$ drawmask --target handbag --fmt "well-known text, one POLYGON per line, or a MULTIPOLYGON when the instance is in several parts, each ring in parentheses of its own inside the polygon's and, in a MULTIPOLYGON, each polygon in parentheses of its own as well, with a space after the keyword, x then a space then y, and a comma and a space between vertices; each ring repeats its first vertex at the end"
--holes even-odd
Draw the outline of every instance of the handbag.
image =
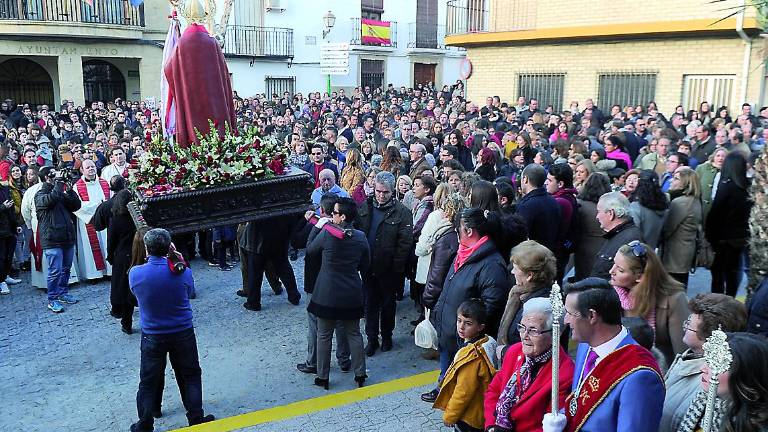
POLYGON ((420 347, 428 349, 438 349, 438 337, 437 332, 429 319, 430 312, 429 308, 425 308, 425 319, 418 324, 414 331, 415 344, 420 347))

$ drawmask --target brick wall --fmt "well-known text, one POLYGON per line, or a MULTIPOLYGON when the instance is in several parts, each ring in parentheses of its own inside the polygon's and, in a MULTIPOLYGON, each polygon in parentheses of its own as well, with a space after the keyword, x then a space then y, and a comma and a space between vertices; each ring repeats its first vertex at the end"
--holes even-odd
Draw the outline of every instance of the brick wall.
MULTIPOLYGON (((473 72, 467 84, 467 95, 470 100, 482 102, 487 95, 500 95, 502 100, 513 101, 517 99, 518 73, 555 72, 566 73, 563 106, 567 107, 571 100, 578 100, 582 106, 585 99, 598 97, 598 73, 626 71, 658 71, 655 100, 663 112, 672 112, 682 99, 684 74, 721 74, 736 75, 730 106, 741 105, 742 68, 745 45, 734 33, 734 37, 713 39, 701 38, 588 43, 554 44, 534 44, 518 46, 493 46, 468 48, 468 57, 473 63, 473 72)), ((761 103, 761 87, 765 70, 762 64, 762 40, 756 39, 752 48, 746 99, 751 103, 761 103)))

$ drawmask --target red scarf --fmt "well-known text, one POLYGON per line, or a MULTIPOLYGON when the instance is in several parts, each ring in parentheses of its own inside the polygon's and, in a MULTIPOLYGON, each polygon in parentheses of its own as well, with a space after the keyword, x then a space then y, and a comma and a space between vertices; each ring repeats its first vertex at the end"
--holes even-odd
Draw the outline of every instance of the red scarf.
POLYGON ((454 263, 454 271, 456 272, 467 260, 467 259, 489 239, 487 235, 482 237, 472 246, 466 246, 460 243, 454 263))
MULTIPOLYGON (((99 240, 96 231, 91 223, 86 223, 86 231, 92 252, 96 269, 100 271, 104 270, 106 267, 101 249, 99 240)), ((90 199, 85 181, 81 178, 74 185, 82 201, 90 201, 90 199)), ((110 196, 109 183, 102 179, 97 177, 97 180, 103 191, 105 198, 109 200, 110 196)))

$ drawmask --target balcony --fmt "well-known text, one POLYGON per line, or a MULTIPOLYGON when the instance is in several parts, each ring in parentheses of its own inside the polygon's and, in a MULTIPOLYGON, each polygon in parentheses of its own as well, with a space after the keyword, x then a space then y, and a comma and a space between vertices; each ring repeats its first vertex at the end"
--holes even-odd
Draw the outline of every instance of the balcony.
POLYGON ((446 36, 462 34, 488 32, 506 32, 535 29, 537 25, 538 4, 529 0, 450 0, 447 5, 447 11, 446 36))
POLYGON ((15 24, 28 23, 40 24, 49 22, 58 23, 78 23, 132 27, 145 27, 144 6, 133 7, 128 0, 93 0, 92 6, 82 0, 1 0, 0 5, 0 24, 4 21, 15 21, 15 24))
POLYGON ((440 50, 464 52, 466 48, 445 45, 444 41, 446 34, 446 26, 424 23, 409 23, 409 37, 407 47, 411 50, 440 50))
POLYGON ((390 37, 388 43, 374 42, 363 41, 361 18, 352 18, 352 35, 350 39, 350 45, 374 46, 397 48, 397 21, 389 21, 390 37))
POLYGON ((224 52, 225 56, 240 57, 259 57, 281 59, 294 58, 293 34, 293 30, 288 28, 264 27, 251 26, 229 25, 225 37, 224 52))

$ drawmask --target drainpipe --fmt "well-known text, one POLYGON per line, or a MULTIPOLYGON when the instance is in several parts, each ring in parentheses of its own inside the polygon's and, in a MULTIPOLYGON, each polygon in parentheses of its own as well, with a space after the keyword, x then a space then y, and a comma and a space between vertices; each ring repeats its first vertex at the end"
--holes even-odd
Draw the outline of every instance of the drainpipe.
POLYGON ((741 3, 742 11, 736 15, 736 31, 739 36, 744 42, 744 54, 742 66, 742 75, 739 104, 746 102, 747 94, 747 89, 751 56, 752 40, 744 31, 743 27, 744 21, 744 14, 747 7, 751 7, 747 4, 747 0, 742 0, 741 3))

